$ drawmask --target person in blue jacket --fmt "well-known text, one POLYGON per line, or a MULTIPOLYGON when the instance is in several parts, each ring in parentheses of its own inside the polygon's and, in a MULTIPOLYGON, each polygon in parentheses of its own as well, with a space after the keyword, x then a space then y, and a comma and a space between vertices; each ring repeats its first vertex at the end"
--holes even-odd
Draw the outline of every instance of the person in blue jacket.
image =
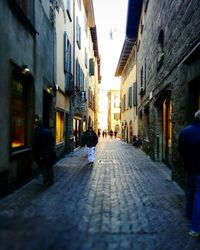
POLYGON ((178 142, 179 152, 183 160, 184 164, 185 171, 187 175, 187 179, 186 184, 187 184, 186 197, 186 207, 185 211, 186 213, 186 217, 190 220, 189 229, 190 229, 189 234, 191 236, 196 237, 200 236, 200 109, 195 114, 193 123, 189 125, 182 130, 179 135, 178 142))

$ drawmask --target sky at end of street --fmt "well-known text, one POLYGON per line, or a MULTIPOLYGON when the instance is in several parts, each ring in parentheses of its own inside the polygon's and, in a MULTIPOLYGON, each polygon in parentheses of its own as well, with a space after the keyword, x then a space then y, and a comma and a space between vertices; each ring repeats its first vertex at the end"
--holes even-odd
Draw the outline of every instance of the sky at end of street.
POLYGON ((94 13, 97 30, 98 45, 101 62, 101 72, 102 80, 101 84, 106 86, 110 89, 115 89, 115 84, 119 85, 120 79, 114 76, 117 66, 121 52, 125 37, 126 24, 127 12, 127 8, 128 0, 93 0, 94 13))

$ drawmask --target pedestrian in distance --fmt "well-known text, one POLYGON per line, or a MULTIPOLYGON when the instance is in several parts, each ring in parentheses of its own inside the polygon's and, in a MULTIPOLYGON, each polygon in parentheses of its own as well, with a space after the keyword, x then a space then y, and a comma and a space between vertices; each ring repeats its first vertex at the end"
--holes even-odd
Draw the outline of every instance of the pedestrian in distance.
POLYGON ((105 132, 105 138, 107 138, 107 134, 108 134, 106 130, 105 132))
POLYGON ((84 134, 84 142, 87 147, 87 152, 89 164, 91 166, 93 166, 95 159, 95 148, 98 142, 98 137, 94 131, 91 126, 90 126, 86 132, 84 134))
POLYGON ((113 130, 111 130, 109 131, 110 139, 112 139, 113 135, 113 130))
POLYGON ((183 160, 184 166, 186 173, 187 177, 186 182, 187 185, 186 190, 186 200, 185 213, 186 217, 190 220, 189 229, 189 235, 195 237, 200 236, 200 109, 195 114, 193 123, 187 126, 180 132, 178 140, 178 145, 180 154, 183 160))
POLYGON ((39 166, 42 171, 43 175, 43 183, 45 186, 49 186, 53 184, 54 183, 54 179, 53 166, 55 159, 55 150, 54 152, 55 141, 53 136, 49 129, 44 128, 44 127, 41 121, 37 120, 34 123, 33 144, 33 156, 35 161, 39 166))
POLYGON ((101 135, 101 132, 99 128, 98 133, 98 137, 102 136, 101 135))

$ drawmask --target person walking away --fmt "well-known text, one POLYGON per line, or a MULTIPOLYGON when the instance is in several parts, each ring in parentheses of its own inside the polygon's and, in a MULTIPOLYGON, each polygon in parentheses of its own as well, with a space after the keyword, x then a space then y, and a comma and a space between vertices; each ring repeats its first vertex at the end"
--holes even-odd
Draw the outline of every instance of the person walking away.
POLYGON ((105 132, 105 138, 107 138, 107 134, 108 134, 106 130, 105 132))
POLYGON ((33 156, 36 163, 38 164, 42 171, 43 175, 43 183, 45 186, 49 186, 53 184, 54 183, 54 179, 53 166, 55 158, 55 154, 54 150, 55 142, 54 138, 50 131, 50 130, 44 128, 42 122, 40 121, 35 121, 34 125, 33 142, 33 156))
POLYGON ((117 133, 119 132, 115 131, 114 132, 115 140, 117 137, 117 133))
POLYGON ((109 135, 110 135, 110 139, 112 139, 113 135, 113 130, 110 130, 109 135))
POLYGON ((98 137, 102 136, 101 135, 101 132, 99 128, 98 130, 98 137))
POLYGON ((189 125, 182 130, 179 135, 178 142, 179 152, 183 160, 187 178, 186 182, 187 186, 186 193, 186 202, 185 213, 186 217, 190 220, 189 229, 189 235, 197 238, 200 234, 200 109, 195 114, 193 123, 189 125))
POLYGON ((85 144, 87 147, 88 158, 89 164, 90 165, 92 166, 94 164, 95 158, 95 148, 98 142, 98 138, 96 134, 93 130, 92 127, 89 127, 87 131, 85 132, 84 137, 85 144))

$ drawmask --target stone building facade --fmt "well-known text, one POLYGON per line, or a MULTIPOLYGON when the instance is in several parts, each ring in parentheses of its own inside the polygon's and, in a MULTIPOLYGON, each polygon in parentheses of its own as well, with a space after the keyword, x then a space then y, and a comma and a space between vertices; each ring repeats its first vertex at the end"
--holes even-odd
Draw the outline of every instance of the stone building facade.
POLYGON ((1 80, 0 87, 1 93, 0 104, 0 118, 1 124, 0 135, 1 139, 0 144, 0 193, 3 194, 15 187, 22 184, 33 176, 35 165, 33 164, 31 148, 32 142, 33 121, 35 116, 42 116, 44 113, 45 123, 54 130, 54 114, 53 109, 54 99, 53 92, 47 90, 53 89, 54 77, 54 59, 53 55, 54 41, 54 35, 52 22, 49 11, 50 3, 43 5, 42 1, 35 1, 31 0, 25 3, 25 1, 18 1, 4 0, 0 2, 0 27, 1 31, 0 46, 0 56, 1 80), (44 110, 44 103, 47 103, 44 110))
POLYGON ((200 3, 198 0, 190 1, 156 1, 144 0, 143 4, 138 31, 137 40, 137 80, 138 98, 139 132, 143 141, 143 148, 154 160, 163 161, 172 168, 172 177, 182 185, 184 182, 184 173, 183 166, 178 153, 177 145, 177 141, 180 130, 187 124, 191 122, 195 111, 200 108, 200 28, 199 24, 200 20, 200 3))
MULTIPOLYGON (((1 0, 0 5, 0 26, 1 30, 0 43, 0 60, 1 76, 0 89, 1 93, 0 104, 0 120, 1 124, 0 135, 1 139, 0 144, 0 195, 4 195, 32 178, 36 174, 38 166, 34 163, 32 155, 32 137, 34 120, 39 119, 43 121, 45 127, 50 129, 55 137, 57 159, 80 145, 80 134, 84 124, 89 124, 87 92, 90 84, 93 85, 94 95, 98 93, 97 87, 100 81, 100 61, 92 0, 73 1, 41 0, 1 0), (89 60, 91 57, 94 61, 93 74, 90 74, 89 60)), ((97 107, 93 111, 93 124, 97 127, 97 107)))

